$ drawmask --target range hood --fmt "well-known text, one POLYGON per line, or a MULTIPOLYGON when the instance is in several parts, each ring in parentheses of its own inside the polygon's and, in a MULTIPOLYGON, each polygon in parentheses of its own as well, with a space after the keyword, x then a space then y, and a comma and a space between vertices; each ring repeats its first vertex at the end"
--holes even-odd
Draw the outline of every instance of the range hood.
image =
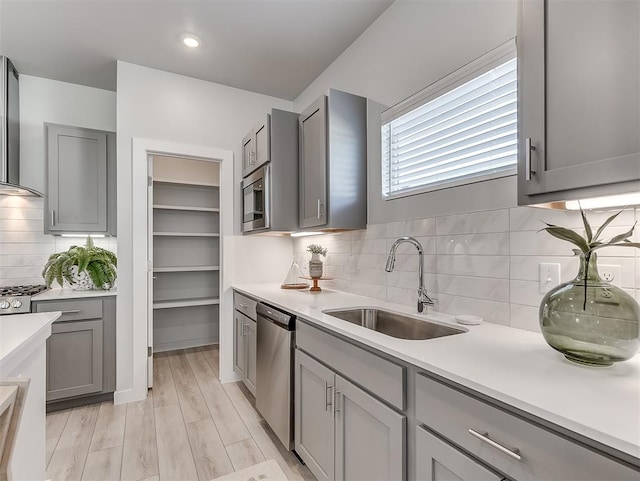
POLYGON ((16 195, 43 196, 40 192, 20 185, 20 133, 19 110, 19 74, 9 59, 5 57, 0 57, 0 190, 0 195, 16 195))

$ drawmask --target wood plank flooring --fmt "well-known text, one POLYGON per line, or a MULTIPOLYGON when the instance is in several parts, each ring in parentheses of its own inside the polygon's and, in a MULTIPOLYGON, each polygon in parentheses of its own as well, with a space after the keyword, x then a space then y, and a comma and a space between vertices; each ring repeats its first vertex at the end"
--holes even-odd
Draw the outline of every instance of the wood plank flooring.
POLYGON ((146 400, 117 406, 108 402, 47 414, 47 473, 51 481, 205 481, 275 458, 291 481, 311 481, 315 479, 306 467, 291 453, 285 450, 255 408, 253 397, 241 383, 221 384, 218 380, 218 350, 215 346, 154 354, 154 385, 146 400))

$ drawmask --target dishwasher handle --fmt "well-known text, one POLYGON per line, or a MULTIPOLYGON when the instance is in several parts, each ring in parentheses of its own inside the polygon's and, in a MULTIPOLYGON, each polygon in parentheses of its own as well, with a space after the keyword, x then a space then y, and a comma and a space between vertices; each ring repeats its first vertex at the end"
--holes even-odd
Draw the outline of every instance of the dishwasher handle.
POLYGON ((295 316, 286 312, 264 303, 258 303, 256 306, 256 313, 258 317, 261 317, 268 321, 273 323, 287 330, 294 330, 295 322, 295 316))

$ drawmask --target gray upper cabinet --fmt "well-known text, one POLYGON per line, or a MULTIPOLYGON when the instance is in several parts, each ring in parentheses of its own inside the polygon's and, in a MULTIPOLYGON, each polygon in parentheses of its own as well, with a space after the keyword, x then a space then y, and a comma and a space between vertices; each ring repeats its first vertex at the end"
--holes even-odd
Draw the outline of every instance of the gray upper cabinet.
POLYGON ((244 234, 253 234, 263 232, 289 232, 298 230, 298 114, 277 109, 271 109, 270 113, 244 137, 242 142, 243 156, 243 178, 264 165, 266 172, 264 178, 266 198, 263 207, 266 211, 265 217, 268 221, 264 228, 248 230, 244 234))
POLYGON ((572 2, 568 1, 520 0, 518 34, 519 120, 518 199, 520 205, 553 202, 640 190, 640 43, 640 1, 599 2, 595 1, 572 2))
POLYGON ((243 150, 243 178, 261 166, 270 161, 270 117, 268 114, 265 119, 256 125, 242 140, 243 150))
POLYGON ((365 98, 337 90, 331 89, 328 95, 321 97, 299 115, 300 148, 300 229, 361 229, 366 227, 366 161, 367 157, 366 136, 366 124, 367 102, 365 98))
POLYGON ((70 232, 115 234, 115 134, 107 132, 75 127, 55 125, 47 125, 48 194, 46 199, 45 220, 45 233, 60 234, 70 232))

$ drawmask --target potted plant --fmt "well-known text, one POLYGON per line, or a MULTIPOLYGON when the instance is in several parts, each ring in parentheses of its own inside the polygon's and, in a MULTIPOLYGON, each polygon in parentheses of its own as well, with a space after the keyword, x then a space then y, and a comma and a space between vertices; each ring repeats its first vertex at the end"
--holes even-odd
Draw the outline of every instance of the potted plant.
POLYGON ((314 278, 318 278, 322 277, 323 271, 323 264, 320 258, 321 254, 325 258, 329 249, 325 248, 318 244, 311 244, 307 246, 307 251, 311 253, 311 259, 309 262, 309 273, 310 277, 314 278))
POLYGON ((75 289, 88 289, 109 290, 114 286, 117 275, 117 256, 112 252, 94 245, 93 240, 89 235, 84 246, 72 246, 66 252, 51 254, 42 272, 47 287, 51 287, 54 280, 62 287, 65 280, 75 289))
POLYGON ((594 232, 587 219, 585 212, 580 209, 585 232, 584 236, 570 229, 546 223, 547 227, 541 229, 555 237, 573 244, 578 248, 573 250, 580 260, 579 272, 575 279, 557 286, 545 295, 540 306, 539 317, 542 334, 549 345, 563 354, 571 361, 589 365, 607 366, 615 362, 627 360, 636 355, 640 346, 640 308, 634 298, 623 290, 603 280, 598 273, 596 250, 611 246, 640 248, 640 244, 629 240, 633 233, 636 224, 628 231, 605 240, 601 238, 606 228, 622 211, 613 214, 594 232))

